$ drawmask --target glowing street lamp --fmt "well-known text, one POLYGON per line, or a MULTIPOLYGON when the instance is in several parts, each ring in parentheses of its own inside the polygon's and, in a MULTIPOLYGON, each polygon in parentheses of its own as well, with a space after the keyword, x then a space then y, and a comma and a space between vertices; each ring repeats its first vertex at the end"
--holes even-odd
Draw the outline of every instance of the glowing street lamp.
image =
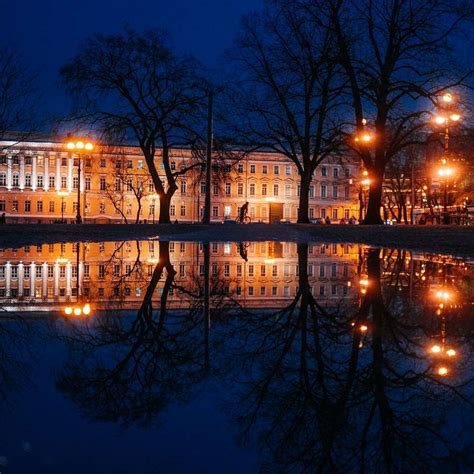
POLYGON ((91 307, 89 303, 86 303, 82 305, 81 304, 77 304, 72 306, 66 306, 64 309, 64 314, 67 316, 82 316, 80 315, 89 316, 91 313, 91 307))
POLYGON ((81 163, 82 155, 88 152, 91 152, 94 148, 94 144, 90 141, 86 139, 77 138, 75 139, 71 139, 67 142, 66 147, 69 151, 76 153, 78 156, 78 185, 77 208, 76 223, 81 224, 82 222, 80 200, 80 190, 81 168, 81 163))

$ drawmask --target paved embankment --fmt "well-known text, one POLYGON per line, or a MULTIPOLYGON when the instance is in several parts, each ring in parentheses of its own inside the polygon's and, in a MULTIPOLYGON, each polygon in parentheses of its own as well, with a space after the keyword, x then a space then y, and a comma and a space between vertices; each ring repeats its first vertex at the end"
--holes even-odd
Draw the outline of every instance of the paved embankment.
POLYGON ((474 256, 474 227, 436 226, 354 226, 347 225, 259 224, 242 225, 232 224, 220 224, 204 225, 200 224, 140 225, 87 224, 79 226, 73 225, 52 225, 44 224, 12 225, 0 226, 0 246, 4 248, 19 247, 23 245, 55 242, 129 240, 156 238, 163 240, 202 241, 262 241, 266 240, 300 242, 339 242, 362 243, 377 246, 443 253, 464 256, 474 256))

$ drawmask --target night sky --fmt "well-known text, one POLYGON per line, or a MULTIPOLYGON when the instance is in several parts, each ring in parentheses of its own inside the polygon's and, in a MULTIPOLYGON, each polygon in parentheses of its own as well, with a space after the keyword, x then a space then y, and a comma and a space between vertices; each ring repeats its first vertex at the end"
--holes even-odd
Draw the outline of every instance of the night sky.
POLYGON ((39 85, 44 97, 43 115, 53 116, 68 113, 69 103, 58 82, 58 71, 65 61, 76 53, 82 40, 91 34, 98 32, 106 34, 119 32, 125 23, 138 30, 151 27, 164 29, 170 33, 173 44, 179 52, 193 53, 206 67, 214 68, 218 67, 223 51, 230 46, 239 26, 241 15, 260 8, 264 0, 69 0, 0 0, 0 10, 3 21, 0 31, 0 42, 13 46, 23 53, 26 61, 39 72, 39 85))

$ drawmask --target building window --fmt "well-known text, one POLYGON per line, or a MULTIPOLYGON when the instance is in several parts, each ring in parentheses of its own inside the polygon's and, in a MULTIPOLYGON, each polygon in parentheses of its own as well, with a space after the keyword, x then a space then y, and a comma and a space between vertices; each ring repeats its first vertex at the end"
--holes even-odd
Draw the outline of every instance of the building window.
POLYGON ((37 201, 37 212, 43 212, 43 201, 37 201))
POLYGON ((231 213, 231 206, 229 205, 225 205, 224 208, 224 217, 226 218, 230 217, 231 213))
POLYGON ((243 164, 238 164, 238 171, 239 173, 243 173, 244 169, 243 171, 243 164))
POLYGON ((332 212, 332 216, 333 220, 337 220, 338 218, 338 209, 333 209, 332 212))
POLYGON ((30 212, 31 210, 31 202, 30 200, 26 200, 25 202, 24 200, 24 208, 25 212, 30 212))
POLYGON ((77 176, 74 176, 73 179, 73 189, 78 189, 78 181, 79 181, 77 176))
POLYGON ((279 192, 279 186, 278 184, 274 184, 273 191, 274 196, 278 196, 279 192))
POLYGON ((339 186, 335 185, 333 187, 333 198, 336 199, 338 198, 338 187, 339 186))
POLYGON ((248 289, 248 294, 249 296, 253 296, 254 294, 254 287, 250 286, 248 289))
POLYGON ((280 169, 278 165, 275 165, 274 168, 274 173, 275 175, 279 175, 279 173, 280 169))
POLYGON ((106 167, 106 163, 104 159, 101 159, 100 162, 100 168, 104 168, 106 167))
POLYGON ((225 191, 226 195, 231 195, 231 183, 226 183, 225 186, 225 191))
POLYGON ((326 177, 327 177, 327 168, 326 166, 322 166, 321 171, 321 176, 326 177))
POLYGON ((144 165, 143 164, 143 160, 138 160, 137 163, 137 168, 139 169, 143 169, 144 165))
POLYGON ((6 186, 6 173, 0 173, 0 186, 6 186))
POLYGON ((175 211, 176 213, 175 206, 173 203, 171 206, 170 204, 170 214, 171 216, 175 216, 175 211))
POLYGON ((105 214, 105 203, 101 202, 99 205, 99 213, 101 214, 105 214))
POLYGON ((350 209, 344 209, 344 219, 348 220, 349 218, 350 220, 350 209))
POLYGON ((206 184, 205 182, 201 182, 200 185, 200 192, 201 194, 205 194, 206 192, 206 184))
POLYGON ((6 204, 5 200, 0 200, 0 211, 4 212, 6 209, 6 204))
POLYGON ((285 196, 287 197, 291 197, 291 185, 287 184, 286 186, 285 184, 285 196))
POLYGON ((127 167, 128 169, 132 169, 133 168, 133 164, 132 160, 128 160, 127 163, 127 167))
POLYGON ((14 187, 18 187, 19 185, 19 175, 15 173, 14 175, 13 173, 12 180, 12 184, 14 187))
POLYGON ((309 196, 310 198, 314 198, 314 185, 311 185, 309 189, 309 196))
POLYGON ((348 178, 350 177, 350 170, 349 168, 345 168, 344 173, 345 171, 345 177, 348 178))
MULTIPOLYGON (((55 185, 55 176, 49 176, 49 188, 54 189, 55 185)), ((39 184, 38 185, 39 187, 39 184)))
MULTIPOLYGON (((55 203, 54 201, 50 201, 49 204, 49 211, 50 213, 54 213, 55 209, 55 203)), ((62 200, 63 204, 63 208, 65 203, 64 200, 63 202, 62 200)), ((64 210, 63 211, 64 213, 64 210)))
POLYGON ((25 177, 25 186, 27 187, 31 187, 31 176, 30 174, 26 174, 25 177))
POLYGON ((285 169, 286 171, 286 175, 291 175, 291 165, 286 165, 285 169))
POLYGON ((187 189, 187 185, 186 181, 182 180, 184 181, 181 181, 180 189, 181 193, 181 195, 186 195, 187 189))
POLYGON ((250 167, 250 173, 254 174, 256 172, 256 168, 255 164, 251 164, 250 167))
POLYGON ((278 269, 277 265, 273 265, 272 268, 272 277, 277 277, 278 275, 278 269))
POLYGON ((262 174, 267 174, 268 171, 267 166, 268 165, 262 165, 262 174))
POLYGON ((267 194, 267 184, 263 183, 265 184, 262 184, 262 190, 261 188, 262 194, 262 196, 266 196, 267 194))
POLYGON ((255 194, 255 184, 253 183, 251 183, 249 187, 249 194, 252 196, 256 195, 255 194))
POLYGON ((218 206, 213 206, 212 211, 212 216, 216 218, 218 217, 218 206))
POLYGON ((344 197, 347 201, 350 197, 350 191, 349 186, 345 186, 344 191, 344 197))
POLYGON ((327 198, 327 186, 325 185, 321 185, 321 198, 327 198))
POLYGON ((37 187, 42 188, 43 186, 43 177, 42 175, 38 175, 37 178, 37 187))
POLYGON ((61 188, 63 189, 67 188, 67 177, 65 176, 61 176, 61 188))
POLYGON ((181 205, 180 210, 180 215, 181 217, 185 217, 186 215, 186 207, 185 205, 181 205))
POLYGON ((320 216, 321 218, 325 218, 326 216, 326 208, 321 208, 320 212, 320 216))
POLYGON ((100 189, 101 191, 105 191, 106 189, 106 178, 104 177, 100 177, 100 189))
POLYGON ((13 200, 12 203, 12 212, 18 212, 18 200, 13 200))
POLYGON ((333 176, 334 178, 338 178, 339 176, 339 168, 335 167, 333 169, 333 176))
POLYGON ((219 187, 218 183, 214 183, 213 186, 213 192, 214 196, 217 196, 219 193, 219 187))
POLYGON ((241 196, 243 195, 243 183, 239 182, 238 185, 238 195, 241 196))
POLYGON ((85 190, 90 190, 91 188, 91 179, 90 177, 86 177, 85 180, 85 190))

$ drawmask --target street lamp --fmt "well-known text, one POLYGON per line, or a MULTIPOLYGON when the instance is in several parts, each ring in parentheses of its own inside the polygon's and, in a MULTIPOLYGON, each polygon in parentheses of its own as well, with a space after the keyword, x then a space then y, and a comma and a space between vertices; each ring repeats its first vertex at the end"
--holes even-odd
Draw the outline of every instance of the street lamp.
MULTIPOLYGON (((451 123, 457 123, 461 118, 461 116, 457 110, 453 110, 454 96, 450 93, 445 93, 441 98, 442 102, 445 106, 441 106, 441 113, 434 117, 434 122, 438 125, 444 125, 444 143, 442 165, 447 165, 448 161, 449 147, 449 128, 451 123)), ((453 169, 445 167, 438 171, 438 175, 444 178, 444 194, 443 217, 443 224, 449 224, 448 203, 448 179, 453 173, 453 169)))
POLYGON ((82 156, 88 152, 90 152, 94 149, 94 145, 91 141, 84 139, 77 138, 71 140, 67 142, 66 146, 68 150, 77 154, 78 158, 78 186, 77 207, 76 224, 81 224, 82 222, 80 200, 80 194, 81 166, 81 162, 82 156))
POLYGON ((65 209, 64 202, 64 198, 69 195, 69 193, 65 191, 58 191, 58 194, 61 198, 61 223, 62 225, 65 221, 64 220, 64 207, 65 209))

